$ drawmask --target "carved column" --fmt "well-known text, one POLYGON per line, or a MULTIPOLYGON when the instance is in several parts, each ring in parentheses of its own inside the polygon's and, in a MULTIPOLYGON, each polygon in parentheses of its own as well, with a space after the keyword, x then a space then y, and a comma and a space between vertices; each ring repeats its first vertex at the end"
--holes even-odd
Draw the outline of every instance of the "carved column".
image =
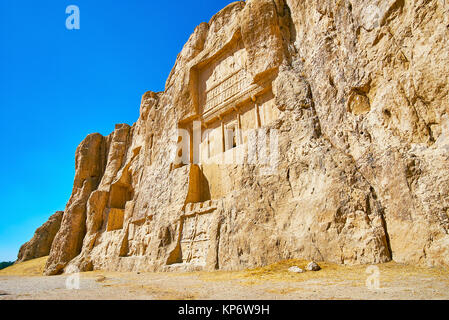
POLYGON ((226 150, 225 143, 225 137, 224 133, 225 133, 223 120, 221 119, 220 118, 221 122, 221 133, 222 149, 223 154, 226 150))
POLYGON ((238 138, 239 144, 243 144, 243 138, 241 128, 241 118, 240 111, 237 111, 237 118, 238 134, 238 138))
POLYGON ((206 137, 207 141, 206 139, 207 151, 207 159, 210 159, 211 156, 210 143, 209 133, 207 133, 206 137))
POLYGON ((257 103, 255 103, 255 113, 256 123, 256 127, 257 129, 261 127, 261 124, 259 112, 259 107, 257 103))

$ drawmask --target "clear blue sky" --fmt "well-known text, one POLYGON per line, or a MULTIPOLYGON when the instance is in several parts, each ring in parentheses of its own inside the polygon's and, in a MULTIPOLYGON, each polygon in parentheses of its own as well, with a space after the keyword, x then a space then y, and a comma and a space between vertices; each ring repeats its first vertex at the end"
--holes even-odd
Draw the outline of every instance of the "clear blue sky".
POLYGON ((0 106, 1 110, 0 171, 1 182, 0 191, 1 212, 0 227, 0 261, 15 260, 19 247, 33 236, 35 229, 57 210, 63 210, 70 196, 74 175, 74 154, 77 146, 88 133, 98 132, 106 136, 113 130, 116 123, 132 124, 138 119, 140 99, 143 93, 149 90, 162 92, 167 77, 180 50, 197 25, 210 19, 213 15, 232 1, 217 0, 169 1, 129 0, 125 1, 85 0, 62 1, 58 0, 0 0, 0 106), (80 30, 67 30, 65 24, 67 16, 65 12, 67 5, 78 5, 80 12, 80 30))

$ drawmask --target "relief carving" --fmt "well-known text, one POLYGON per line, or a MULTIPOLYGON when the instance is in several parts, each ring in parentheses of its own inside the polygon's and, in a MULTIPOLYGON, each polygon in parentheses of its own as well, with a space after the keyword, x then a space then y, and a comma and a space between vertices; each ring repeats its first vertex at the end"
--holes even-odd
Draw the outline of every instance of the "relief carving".
POLYGON ((250 86, 251 82, 250 78, 247 76, 247 72, 243 69, 241 69, 226 78, 220 83, 206 92, 206 104, 204 110, 206 112, 214 108, 220 104, 240 93, 244 91, 250 86))
POLYGON ((235 41, 230 44, 220 53, 210 61, 205 62, 199 69, 199 81, 197 89, 198 90, 200 109, 202 114, 213 113, 227 107, 232 100, 231 98, 237 97, 242 94, 250 88, 252 80, 250 76, 247 72, 245 66, 247 59, 247 53, 240 39, 235 41))
POLYGON ((210 233, 213 213, 217 208, 215 201, 207 201, 202 203, 187 204, 185 211, 185 215, 182 221, 182 231, 180 239, 181 254, 182 258, 182 263, 189 263, 199 265, 205 265, 206 263, 207 255, 210 244, 210 233))

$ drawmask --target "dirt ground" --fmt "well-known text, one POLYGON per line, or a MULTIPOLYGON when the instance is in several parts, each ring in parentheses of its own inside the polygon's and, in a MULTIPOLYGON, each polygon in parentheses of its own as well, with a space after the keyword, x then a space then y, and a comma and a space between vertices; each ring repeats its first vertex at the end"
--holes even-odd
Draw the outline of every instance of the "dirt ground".
POLYGON ((304 267, 308 261, 289 260, 261 268, 242 271, 192 272, 188 273, 145 273, 129 272, 125 273, 96 271, 79 274, 79 290, 76 276, 68 275, 45 277, 41 275, 46 258, 41 258, 0 270, 0 300, 11 299, 52 299, 61 300, 72 299, 79 300, 112 299, 117 300, 124 299, 177 300, 208 299, 239 300, 252 299, 256 300, 293 299, 449 299, 449 269, 425 268, 402 265, 393 262, 382 264, 367 270, 367 266, 343 266, 326 263, 319 263, 323 270, 314 272, 294 273, 287 271, 290 266, 304 267), (376 277, 380 286, 376 288, 376 277))

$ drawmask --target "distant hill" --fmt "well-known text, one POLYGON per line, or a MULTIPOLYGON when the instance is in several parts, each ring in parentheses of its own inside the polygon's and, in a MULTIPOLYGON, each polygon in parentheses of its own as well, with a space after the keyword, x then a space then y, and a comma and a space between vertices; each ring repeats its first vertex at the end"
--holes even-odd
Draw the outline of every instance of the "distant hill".
POLYGON ((0 262, 0 270, 1 270, 10 266, 14 264, 15 263, 11 261, 9 262, 0 262))

